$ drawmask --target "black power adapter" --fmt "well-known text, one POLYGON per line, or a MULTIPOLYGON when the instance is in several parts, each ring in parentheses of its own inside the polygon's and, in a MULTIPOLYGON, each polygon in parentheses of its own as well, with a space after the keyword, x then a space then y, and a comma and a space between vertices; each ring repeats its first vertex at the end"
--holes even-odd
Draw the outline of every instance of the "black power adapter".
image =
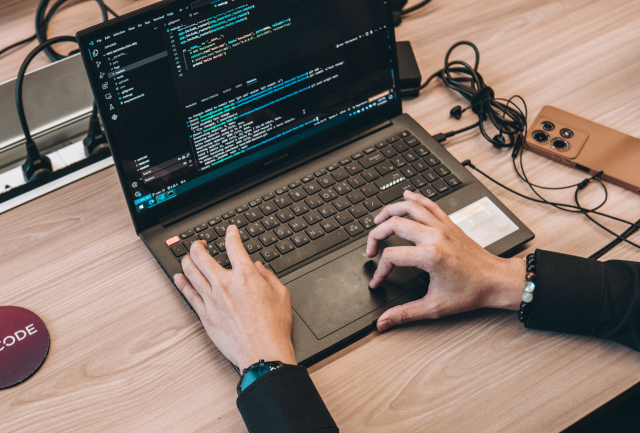
POLYGON ((399 78, 402 97, 416 97, 420 94, 422 79, 421 74, 410 42, 406 41, 399 41, 396 43, 397 49, 399 72, 399 78))

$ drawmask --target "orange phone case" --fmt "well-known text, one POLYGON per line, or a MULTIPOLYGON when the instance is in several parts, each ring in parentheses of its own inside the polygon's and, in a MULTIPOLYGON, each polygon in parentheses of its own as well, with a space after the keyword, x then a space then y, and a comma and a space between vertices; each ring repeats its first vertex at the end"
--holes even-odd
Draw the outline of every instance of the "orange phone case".
POLYGON ((575 168, 592 175, 602 171, 601 179, 636 193, 640 193, 640 139, 633 137, 551 106, 545 106, 531 125, 526 137, 525 148, 567 166, 575 168))

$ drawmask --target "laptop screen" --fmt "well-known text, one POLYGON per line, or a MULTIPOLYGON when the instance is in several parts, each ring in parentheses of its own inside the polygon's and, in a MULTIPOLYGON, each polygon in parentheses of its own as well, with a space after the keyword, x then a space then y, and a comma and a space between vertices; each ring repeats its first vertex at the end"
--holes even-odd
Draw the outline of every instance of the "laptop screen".
POLYGON ((376 110, 398 97, 394 75, 393 29, 389 27, 386 1, 354 0, 198 0, 169 2, 80 35, 79 42, 109 139, 131 193, 130 198, 138 213, 159 206, 186 192, 366 112, 376 110))

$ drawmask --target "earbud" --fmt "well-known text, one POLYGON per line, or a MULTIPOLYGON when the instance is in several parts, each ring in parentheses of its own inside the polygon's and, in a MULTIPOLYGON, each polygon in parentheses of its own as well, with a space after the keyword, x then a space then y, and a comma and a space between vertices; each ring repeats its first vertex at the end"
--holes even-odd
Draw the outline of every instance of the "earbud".
POLYGON ((506 141, 503 135, 501 134, 499 134, 493 137, 493 146, 499 149, 503 147, 504 147, 506 141))
POLYGON ((458 120, 461 118, 463 111, 461 106, 456 106, 452 108, 450 112, 450 115, 458 120))

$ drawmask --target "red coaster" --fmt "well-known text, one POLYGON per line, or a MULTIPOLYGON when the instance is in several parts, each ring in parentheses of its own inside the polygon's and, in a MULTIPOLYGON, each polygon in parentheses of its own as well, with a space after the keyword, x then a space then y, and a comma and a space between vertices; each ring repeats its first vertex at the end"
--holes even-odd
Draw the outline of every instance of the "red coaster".
POLYGON ((21 307, 3 306, 0 310, 0 390, 20 384, 29 378, 40 368, 47 356, 50 344, 50 336, 45 324, 35 313, 21 307))

